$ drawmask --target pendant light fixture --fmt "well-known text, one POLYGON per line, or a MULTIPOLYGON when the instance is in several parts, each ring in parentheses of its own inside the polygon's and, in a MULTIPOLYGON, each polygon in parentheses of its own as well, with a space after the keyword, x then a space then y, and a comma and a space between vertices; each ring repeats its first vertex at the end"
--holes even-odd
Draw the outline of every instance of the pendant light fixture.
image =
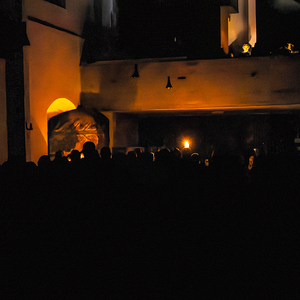
POLYGON ((170 76, 168 76, 168 79, 166 87, 168 89, 172 89, 172 86, 170 80, 170 76))
POLYGON ((138 66, 136 63, 134 67, 134 72, 131 77, 132 78, 138 78, 139 77, 138 66))

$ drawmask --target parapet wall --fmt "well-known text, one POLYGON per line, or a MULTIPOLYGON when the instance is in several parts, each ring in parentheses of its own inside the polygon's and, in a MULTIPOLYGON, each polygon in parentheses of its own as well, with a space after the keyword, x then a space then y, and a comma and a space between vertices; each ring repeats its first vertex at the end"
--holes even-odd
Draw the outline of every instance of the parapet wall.
POLYGON ((100 62, 89 65, 81 66, 81 83, 82 87, 81 102, 83 106, 96 108, 100 111, 127 112, 191 111, 210 110, 287 109, 300 109, 300 79, 299 75, 300 61, 298 57, 280 56, 271 56, 267 57, 251 57, 205 60, 157 61, 153 60, 100 62), (139 78, 131 78, 136 63, 138 66, 139 78), (172 89, 166 89, 168 75, 173 87, 172 89))

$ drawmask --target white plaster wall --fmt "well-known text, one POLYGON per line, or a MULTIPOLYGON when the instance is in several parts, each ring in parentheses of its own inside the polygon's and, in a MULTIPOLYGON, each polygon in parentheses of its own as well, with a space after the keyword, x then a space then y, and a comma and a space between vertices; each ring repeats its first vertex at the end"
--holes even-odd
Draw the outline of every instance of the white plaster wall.
POLYGON ((239 44, 243 45, 243 44, 248 42, 247 37, 248 39, 248 0, 239 0, 238 3, 238 13, 232 14, 230 16, 228 27, 228 44, 231 45, 234 41, 239 40, 239 44))
POLYGON ((5 60, 0 58, 0 164, 8 160, 8 154, 7 147, 8 147, 7 140, 7 130, 6 99, 6 89, 5 70, 5 60))
POLYGON ((27 21, 27 34, 31 45, 24 48, 25 98, 25 114, 26 122, 32 123, 33 131, 26 131, 26 160, 36 162, 40 156, 48 153, 47 136, 47 110, 53 101, 59 98, 67 98, 77 107, 80 96, 80 72, 79 68, 81 52, 83 41, 81 38, 31 21, 27 21))
POLYGON ((116 19, 117 9, 117 5, 115 0, 102 0, 102 26, 105 27, 115 27, 116 25, 116 19))
POLYGON ((287 109, 300 108, 300 80, 299 76, 300 60, 282 56, 276 57, 259 57, 233 58, 214 60, 159 62, 141 61, 137 62, 140 78, 131 78, 136 61, 116 62, 97 64, 82 67, 82 89, 81 104, 88 107, 95 107, 100 111, 131 112, 160 111, 183 111, 241 109, 263 109, 268 108, 287 109), (167 79, 169 75, 174 89, 166 89, 167 79), (186 79, 178 79, 178 77, 186 77, 186 79))
POLYGON ((66 1, 66 9, 63 8, 43 0, 23 0, 23 20, 26 21, 29 16, 34 17, 39 19, 50 23, 57 26, 71 31, 79 35, 81 35, 84 23, 87 17, 92 19, 93 15, 93 0, 76 0, 66 1))
POLYGON ((250 43, 253 48, 256 42, 256 4, 255 0, 238 0, 238 7, 239 13, 232 13, 229 20, 228 25, 228 46, 235 42, 235 47, 242 47, 242 45, 246 43, 250 43))
POLYGON ((249 44, 254 48, 257 41, 257 37, 256 18, 256 0, 248 0, 248 21, 249 27, 248 32, 249 44))

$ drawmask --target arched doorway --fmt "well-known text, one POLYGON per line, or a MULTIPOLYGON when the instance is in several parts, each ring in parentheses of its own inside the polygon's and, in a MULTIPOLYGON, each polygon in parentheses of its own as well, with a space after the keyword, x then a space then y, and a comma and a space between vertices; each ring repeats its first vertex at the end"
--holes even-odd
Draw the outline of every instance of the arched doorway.
POLYGON ((78 108, 55 115, 48 120, 48 153, 52 159, 57 151, 62 151, 64 156, 66 156, 74 149, 81 151, 84 143, 91 140, 95 145, 97 150, 99 150, 105 146, 109 146, 109 121, 104 115, 95 110, 89 110, 79 105, 78 108))

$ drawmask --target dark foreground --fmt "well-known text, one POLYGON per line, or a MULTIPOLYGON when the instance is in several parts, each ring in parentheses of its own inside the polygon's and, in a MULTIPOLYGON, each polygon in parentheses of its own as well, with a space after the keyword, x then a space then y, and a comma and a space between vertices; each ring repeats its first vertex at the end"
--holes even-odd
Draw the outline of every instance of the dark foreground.
POLYGON ((249 175, 234 166, 207 168, 190 165, 176 165, 169 163, 159 163, 146 166, 134 164, 129 167, 108 165, 70 168, 61 166, 45 170, 29 169, 2 173, 1 187, 1 299, 257 299, 300 299, 299 242, 299 168, 286 164, 275 164, 273 160, 249 175))

